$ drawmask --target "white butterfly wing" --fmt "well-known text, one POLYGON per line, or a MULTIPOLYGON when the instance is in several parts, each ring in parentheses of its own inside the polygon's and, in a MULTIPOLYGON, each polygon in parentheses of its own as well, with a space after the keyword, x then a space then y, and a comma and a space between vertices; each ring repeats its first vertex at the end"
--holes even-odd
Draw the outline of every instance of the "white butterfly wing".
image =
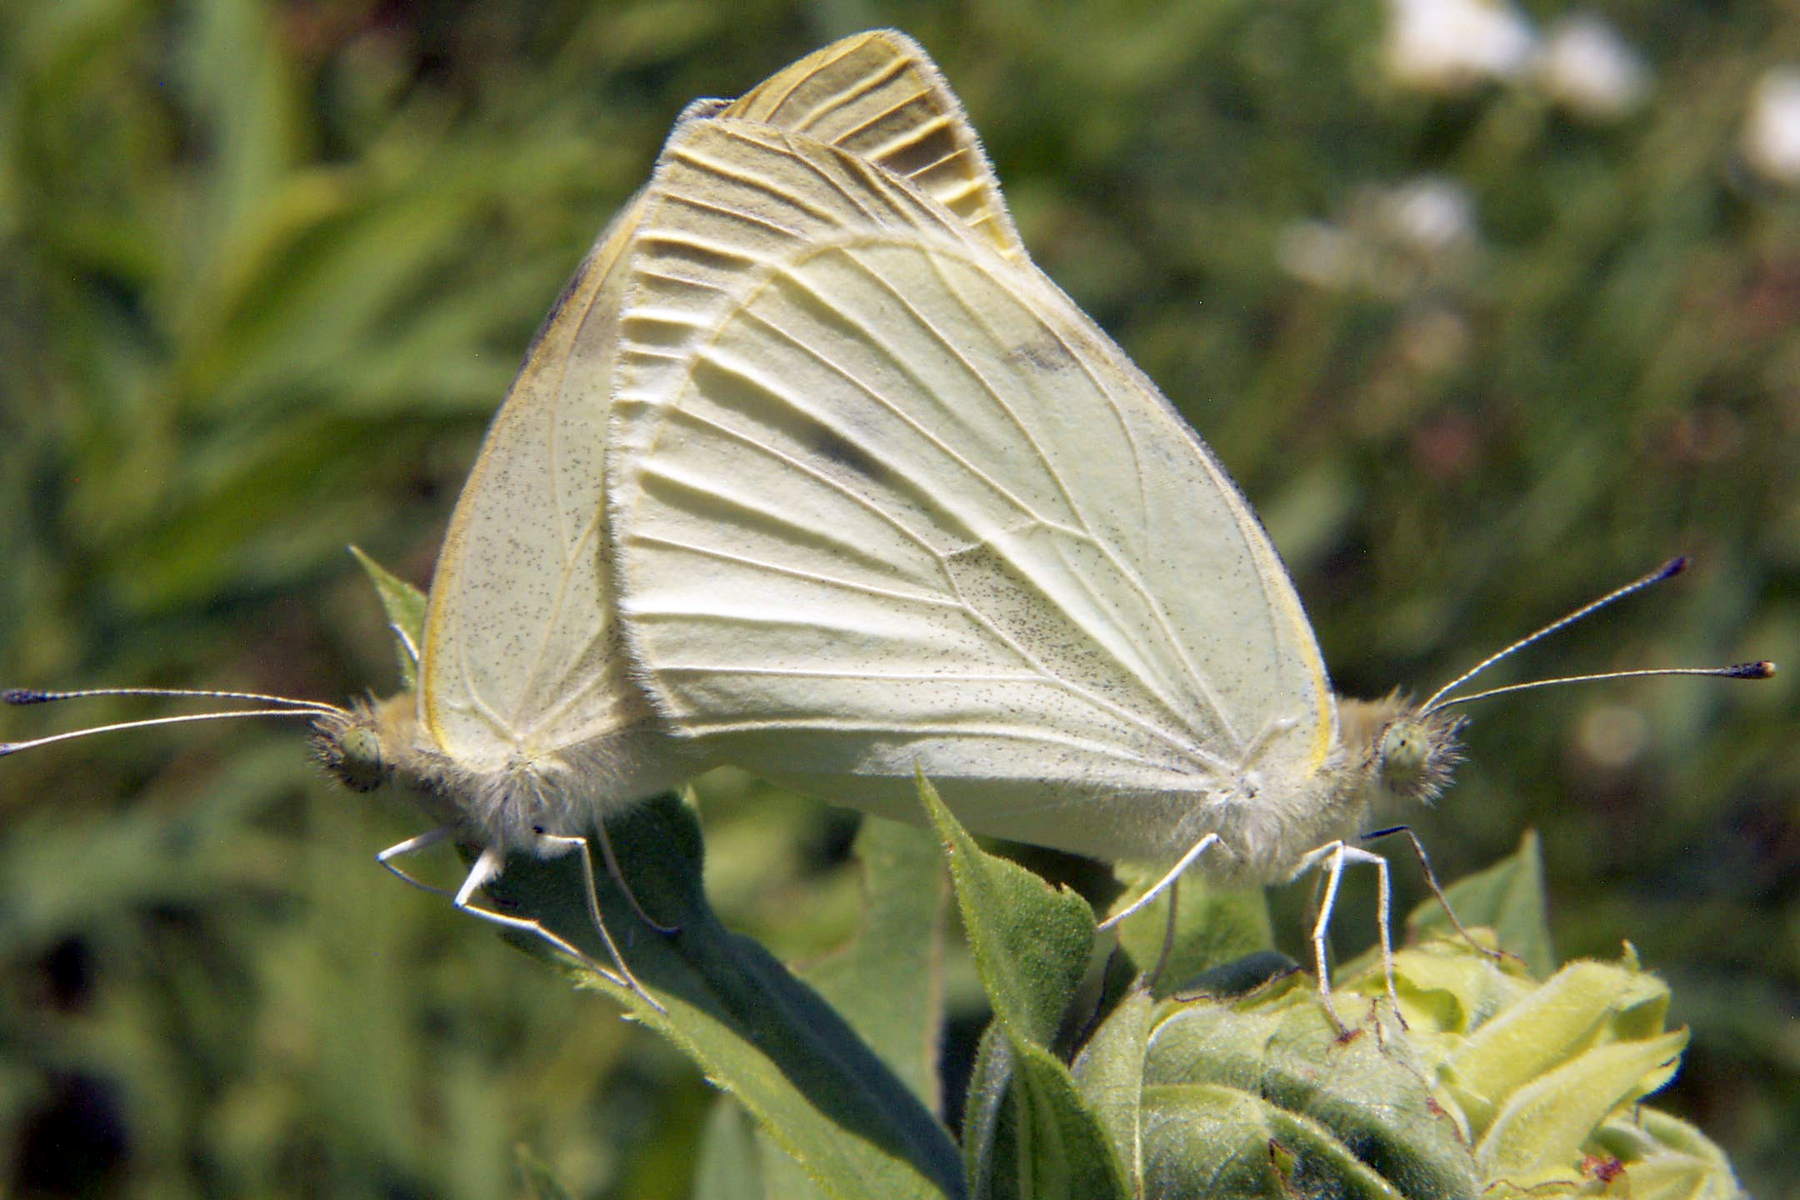
POLYGON ((1023 260, 1026 256, 990 166, 958 100, 921 47, 895 30, 878 30, 848 37, 805 57, 739 99, 721 114, 776 127, 833 146, 905 179, 950 211, 977 237, 1008 258, 1023 260))
MULTIPOLYGON (((607 584, 603 448, 608 426, 626 256, 646 207, 640 194, 603 234, 543 325, 490 431, 452 517, 432 585, 418 697, 420 723, 439 752, 463 768, 485 775, 646 724, 651 712, 626 674, 607 584)), ((696 105, 698 115, 747 115, 770 125, 800 129, 910 179, 953 210, 1000 253, 1023 255, 996 183, 953 94, 917 45, 895 32, 878 31, 845 39, 798 61, 736 102, 696 105)), ((638 789, 664 786, 662 772, 638 789)))
POLYGON ((626 676, 600 560, 607 546, 603 522, 603 457, 623 282, 622 259, 644 210, 640 199, 627 207, 600 239, 544 323, 487 437, 453 514, 431 586, 419 687, 420 723, 443 752, 472 771, 498 771, 516 754, 533 756, 589 741, 648 719, 649 710, 626 676))
POLYGON ((1027 260, 1005 257, 924 194, 822 144, 739 122, 710 120, 677 130, 649 191, 624 315, 612 456, 620 602, 648 690, 675 730, 708 753, 847 803, 911 816, 915 767, 934 779, 971 828, 1102 856, 1161 856, 1177 848, 1197 797, 1231 789, 1249 758, 1270 779, 1312 777, 1332 752, 1335 716, 1317 647, 1288 578, 1253 514, 1207 449, 1121 352, 1027 260))

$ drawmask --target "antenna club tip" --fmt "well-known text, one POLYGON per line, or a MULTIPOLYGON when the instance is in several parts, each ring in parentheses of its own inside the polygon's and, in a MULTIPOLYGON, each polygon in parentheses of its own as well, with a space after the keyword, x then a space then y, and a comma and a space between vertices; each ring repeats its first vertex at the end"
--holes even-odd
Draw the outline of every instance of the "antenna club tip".
POLYGON ((1662 566, 1656 574, 1655 578, 1658 582, 1669 579, 1684 572, 1690 564, 1690 558, 1685 555, 1680 555, 1671 559, 1662 566))
MULTIPOLYGON (((10 705, 27 705, 47 702, 54 698, 50 693, 33 689, 7 689, 0 692, 0 702, 10 705)), ((0 753, 6 752, 0 749, 0 753)))
POLYGON ((1763 660, 1735 665, 1727 669, 1726 675, 1732 678, 1755 679, 1771 679, 1776 673, 1776 665, 1773 661, 1763 660))

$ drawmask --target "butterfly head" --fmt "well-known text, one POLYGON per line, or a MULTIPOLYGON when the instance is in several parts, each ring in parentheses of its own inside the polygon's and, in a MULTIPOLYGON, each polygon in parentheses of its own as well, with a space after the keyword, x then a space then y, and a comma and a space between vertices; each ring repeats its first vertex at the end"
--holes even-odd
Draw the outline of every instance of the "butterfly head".
POLYGON ((413 756, 410 751, 414 705, 411 694, 402 694, 383 701, 357 701, 345 709, 320 715, 314 722, 313 751, 321 766, 345 787, 361 793, 377 789, 413 756))
POLYGON ((1354 770, 1365 791, 1365 803, 1379 805, 1388 800, 1430 803, 1447 787, 1462 753, 1458 735, 1465 721, 1459 717, 1420 708, 1398 692, 1376 701, 1339 699, 1340 730, 1354 770))
POLYGON ((1374 775, 1385 792, 1398 798, 1428 804, 1435 800, 1448 785, 1462 754, 1458 734, 1464 722, 1461 718, 1407 707, 1387 722, 1378 733, 1372 748, 1374 775))

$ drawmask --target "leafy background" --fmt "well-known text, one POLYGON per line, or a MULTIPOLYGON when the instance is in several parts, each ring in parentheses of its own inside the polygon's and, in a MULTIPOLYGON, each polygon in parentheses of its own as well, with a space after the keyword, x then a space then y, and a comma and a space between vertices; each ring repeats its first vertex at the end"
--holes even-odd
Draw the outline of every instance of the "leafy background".
MULTIPOLYGON (((1342 690, 1426 689, 1505 640, 1678 551, 1697 557, 1689 576, 1532 652, 1536 673, 1800 655, 1800 201, 1744 163, 1739 136, 1759 73, 1800 56, 1800 16, 1783 4, 1603 4, 1650 71, 1644 103, 1616 120, 1582 118, 1524 77, 1448 90, 1402 85, 1383 68, 1387 11, 1373 0, 902 3, 496 2, 11 0, 0 15, 0 673, 6 683, 232 686, 333 699, 394 684, 378 609, 343 547, 352 541, 423 584, 450 504, 531 331, 603 220, 641 182, 674 115, 693 96, 734 94, 833 36, 890 23, 921 39, 967 102, 1037 258, 1182 405, 1259 506, 1298 581, 1342 690), (1448 197, 1451 220, 1408 235, 1396 196, 1448 197)), ((709 1090, 677 1055, 370 861, 419 825, 400 803, 338 793, 309 767, 295 727, 227 723, 42 749, 0 764, 0 1189, 23 1194, 505 1195, 522 1190, 520 1161, 540 1163, 577 1196, 685 1195, 709 1090)), ((1625 937, 1668 979, 1695 1042, 1665 1103, 1717 1137, 1761 1196, 1800 1189, 1800 834, 1793 675, 1760 685, 1647 680, 1482 706, 1458 786, 1416 825, 1451 878, 1501 856, 1528 824, 1543 830, 1559 951, 1611 955, 1625 937)), ((858 882, 843 857, 852 819, 724 771, 702 782, 711 892, 726 921, 793 959, 816 955, 854 928, 858 882)), ((99 703, 3 714, 8 738, 165 710, 99 703)), ((951 972, 956 1029, 978 1020, 966 969, 951 972)), ((1369 903, 1350 898, 1343 947, 1369 939, 1369 903)), ((1296 950, 1302 887, 1277 897, 1296 950)))

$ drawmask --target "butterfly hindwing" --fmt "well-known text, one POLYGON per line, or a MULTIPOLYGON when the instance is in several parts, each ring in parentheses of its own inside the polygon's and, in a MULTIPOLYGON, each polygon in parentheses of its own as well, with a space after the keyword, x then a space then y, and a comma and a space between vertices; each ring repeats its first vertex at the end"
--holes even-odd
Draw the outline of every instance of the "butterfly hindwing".
POLYGON ((972 828, 1098 854, 1164 854, 1197 795, 1234 778, 1253 744, 1266 770, 1314 773, 1331 746, 1333 713, 1309 625, 1264 533, 1210 453, 1118 349, 1029 262, 1008 257, 917 188, 827 146, 768 127, 721 119, 678 130, 652 183, 623 323, 613 453, 621 603, 652 694, 681 734, 754 771, 806 785, 848 772, 880 784, 869 804, 907 812, 915 766, 942 783, 975 780, 958 812, 972 828), (1095 800, 1111 797, 1134 805, 1128 821, 1095 800))

